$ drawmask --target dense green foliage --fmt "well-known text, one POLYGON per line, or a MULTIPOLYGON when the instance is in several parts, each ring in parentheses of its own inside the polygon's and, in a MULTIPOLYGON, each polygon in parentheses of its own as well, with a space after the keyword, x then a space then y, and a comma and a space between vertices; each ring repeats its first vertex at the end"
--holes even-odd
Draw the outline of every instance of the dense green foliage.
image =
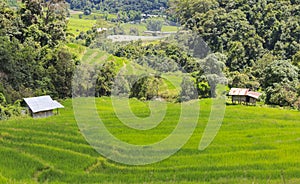
POLYGON ((181 90, 182 88, 179 99, 180 102, 189 101, 194 99, 198 99, 198 96, 196 88, 194 86, 194 81, 188 77, 184 76, 186 77, 183 77, 181 85, 181 90))
POLYGON ((140 41, 136 41, 138 42, 133 42, 120 47, 119 46, 118 50, 113 54, 119 57, 125 57, 129 59, 135 60, 138 64, 150 67, 158 71, 163 72, 172 72, 180 70, 187 72, 197 71, 200 69, 196 62, 192 57, 188 55, 188 53, 180 48, 177 44, 167 41, 162 41, 155 43, 144 44, 140 41))
POLYGON ((297 106, 298 109, 298 104, 300 100, 300 97, 297 99, 299 87, 299 69, 291 64, 289 61, 282 60, 280 61, 275 61, 271 63, 265 68, 264 73, 264 83, 266 90, 266 102, 273 104, 279 104, 285 106, 297 106))
MULTIPOLYGON (((12 120, 0 122, 0 183, 32 183, 36 182, 57 183, 160 183, 168 182, 173 183, 242 183, 296 183, 300 181, 299 169, 300 165, 299 154, 299 136, 300 129, 299 112, 286 110, 273 109, 258 107, 232 106, 227 107, 223 124, 217 136, 211 145, 205 151, 199 151, 197 148, 210 113, 210 100, 204 100, 200 102, 201 107, 199 123, 193 135, 187 144, 177 153, 164 161, 154 164, 143 166, 127 166, 110 161, 100 155, 89 146, 79 131, 74 119, 71 100, 68 100, 62 104, 67 108, 60 110, 60 115, 49 118, 36 120, 32 119, 12 120)), ((120 139, 133 144, 150 144, 158 141, 169 135, 177 124, 181 104, 168 104, 167 114, 163 122, 156 128, 146 131, 140 131, 128 128, 119 121, 114 112, 111 102, 108 98, 98 98, 96 102, 100 117, 113 135, 120 139)), ((140 117, 147 117, 150 113, 147 102, 143 103, 132 99, 130 103, 133 112, 140 117)), ((86 108, 90 109, 90 104, 86 104, 86 108)))
POLYGON ((151 0, 129 0, 125 1, 115 0, 65 0, 70 4, 70 8, 76 10, 86 10, 84 9, 97 10, 106 11, 112 13, 125 12, 129 12, 128 16, 129 14, 130 16, 130 12, 140 12, 154 14, 160 14, 163 7, 163 9, 169 8, 168 7, 168 0, 159 0, 155 1, 151 0))
POLYGON ((0 80, 2 87, 0 93, 3 93, 9 103, 13 102, 18 99, 28 96, 47 94, 52 94, 54 97, 63 98, 71 96, 71 80, 73 71, 75 67, 76 59, 74 55, 70 53, 64 43, 66 36, 66 11, 63 1, 50 1, 46 3, 43 1, 34 1, 24 0, 22 6, 17 10, 10 9, 5 2, 1 1, 0 6, 0 53, 1 51, 0 60, 0 72, 1 76, 0 80))
MULTIPOLYGON (((216 85, 220 83, 224 84, 228 82, 228 87, 240 87, 263 91, 264 93, 262 100, 269 104, 299 108, 300 100, 299 69, 300 65, 299 24, 299 1, 267 1, 261 0, 248 3, 241 1, 211 1, 201 0, 193 1, 171 1, 172 7, 168 10, 179 18, 185 27, 194 31, 207 43, 211 50, 202 44, 196 46, 193 39, 186 37, 180 37, 180 33, 173 36, 180 40, 172 41, 168 40, 148 43, 140 41, 128 43, 113 43, 106 37, 110 34, 119 35, 127 34, 139 35, 139 28, 117 25, 102 19, 96 20, 99 14, 76 17, 77 23, 72 26, 71 34, 76 33, 69 40, 87 47, 103 50, 113 54, 118 57, 126 57, 131 63, 154 70, 155 76, 139 81, 135 84, 130 83, 132 79, 125 77, 118 82, 128 84, 128 88, 135 87, 124 91, 130 91, 130 96, 146 99, 152 99, 154 93, 146 91, 152 88, 152 81, 158 80, 158 87, 166 84, 161 74, 168 72, 181 72, 190 74, 200 97, 215 97, 216 85), (85 28, 78 28, 79 24, 84 24, 84 19, 88 19, 89 25, 85 28), (187 43, 184 49, 177 42, 187 43), (192 45, 194 54, 188 53, 192 45), (109 28, 105 31, 99 31, 99 28, 109 28), (195 54, 199 48, 199 55, 195 54)), ((5 2, 1 2, 0 41, 1 61, 0 70, 2 87, 0 91, 4 96, 8 104, 27 96, 48 94, 58 98, 71 97, 71 80, 75 66, 79 62, 78 55, 69 52, 73 49, 65 47, 67 25, 66 16, 66 5, 63 0, 47 1, 33 1, 23 0, 18 10, 14 10, 8 7, 5 2)), ((100 9, 107 12, 100 16, 107 16, 109 11, 117 14, 115 18, 121 21, 139 20, 141 13, 149 11, 132 6, 132 1, 74 1, 69 1, 72 9, 100 9), (109 2, 112 6, 107 10, 109 2), (121 6, 123 9, 113 9, 121 6)), ((96 82, 95 93, 88 91, 88 95, 105 96, 110 96, 118 71, 115 60, 105 60, 96 67, 93 78, 96 82)), ((143 29, 157 31, 162 29, 164 19, 151 18, 146 21, 143 29)), ((146 6, 147 2, 137 1, 135 5, 141 4, 151 10, 162 7, 167 8, 167 2, 155 1, 146 6)), ((179 97, 180 91, 176 95, 172 94, 172 99, 179 97)), ((71 24, 75 18, 71 15, 71 24)), ((185 81, 181 81, 183 86, 185 81)))
POLYGON ((105 62, 101 67, 99 71, 99 74, 97 79, 96 82, 95 96, 99 97, 104 96, 110 96, 111 94, 112 88, 116 74, 116 67, 114 62, 105 62))
MULTIPOLYGON (((177 41, 171 39, 157 42, 153 42, 143 45, 141 41, 133 42, 120 47, 117 50, 114 54, 119 57, 125 57, 132 60, 137 63, 143 66, 149 67, 153 69, 157 72, 158 76, 162 73, 175 72, 181 72, 186 73, 192 76, 194 81, 193 83, 185 82, 188 80, 184 80, 182 85, 188 90, 193 98, 186 96, 183 90, 180 98, 180 93, 178 98, 190 99, 194 99, 195 95, 201 98, 211 97, 215 97, 217 95, 215 93, 217 84, 226 84, 226 80, 223 73, 225 69, 224 58, 226 57, 222 54, 218 53, 214 54, 210 54, 205 57, 201 59, 197 59, 194 57, 178 43, 178 39, 177 41), (197 89, 198 95, 194 94, 193 90, 190 90, 187 84, 191 84, 191 87, 195 87, 197 89)), ((173 75, 177 75, 176 73, 173 75)), ((190 44, 187 45, 191 46, 190 44)), ((183 88, 180 89, 184 90, 183 88)))
POLYGON ((15 101, 25 97, 48 94, 56 98, 65 98, 71 96, 71 81, 76 62, 78 62, 75 55, 70 52, 68 48, 64 45, 66 38, 66 8, 63 0, 48 1, 46 2, 41 0, 37 1, 23 0, 18 9, 11 9, 4 0, 0 2, 0 78, 0 94, 3 94, 6 100, 6 104, 2 104, 0 111, 0 119, 20 114, 19 104, 14 107, 7 104, 14 104, 15 101), (17 113, 10 113, 12 108, 17 113))
POLYGON ((163 20, 162 20, 155 18, 149 18, 151 19, 147 19, 146 24, 147 30, 152 31, 161 31, 162 29, 163 24, 163 20))
POLYGON ((226 66, 227 76, 229 80, 229 87, 242 87, 256 90, 260 89, 266 92, 266 102, 272 104, 281 105, 298 106, 299 102, 299 70, 295 67, 299 67, 300 37, 300 16, 299 12, 300 6, 300 1, 278 1, 268 0, 246 1, 228 0, 230 1, 216 0, 211 1, 205 0, 198 0, 194 1, 188 0, 173 0, 171 10, 180 17, 181 22, 185 27, 198 33, 209 46, 213 53, 220 52, 226 56, 225 62, 226 66))
POLYGON ((188 28, 197 31, 209 45, 213 52, 226 52, 228 59, 226 63, 230 70, 236 70, 241 71, 245 68, 254 64, 265 54, 270 52, 280 59, 291 59, 300 49, 299 36, 300 38, 300 20, 299 9, 300 5, 299 1, 273 1, 261 0, 249 2, 232 0, 228 1, 212 1, 200 0, 194 1, 185 0, 181 1, 176 1, 173 8, 181 19, 182 23, 188 28))
POLYGON ((16 101, 13 105, 7 103, 6 98, 3 94, 4 93, 0 93, 0 120, 6 120, 12 117, 16 117, 21 115, 21 106, 20 101, 16 101))
MULTIPOLYGON (((200 62, 195 62, 192 57, 179 48, 176 44, 170 43, 161 44, 161 43, 142 44, 141 42, 131 43, 126 45, 111 43, 97 33, 95 29, 89 32, 80 34, 77 38, 79 40, 84 40, 86 46, 103 49, 108 51, 119 57, 125 57, 143 66, 149 67, 159 72, 174 72, 182 69, 186 72, 190 73, 194 78, 198 91, 199 97, 214 97, 215 83, 226 83, 224 77, 227 77, 228 87, 235 87, 248 88, 265 92, 261 100, 273 105, 288 106, 299 108, 299 98, 300 94, 299 75, 300 60, 299 29, 299 3, 296 1, 266 1, 262 0, 249 3, 242 1, 208 1, 204 0, 192 1, 187 0, 185 1, 171 1, 172 6, 169 12, 173 13, 178 16, 185 27, 194 31, 207 43, 210 48, 210 53, 214 53, 214 57, 207 57, 209 53, 206 51, 195 57, 207 58, 200 62), (293 79, 286 75, 280 76, 276 74, 274 63, 284 60, 285 64, 276 68, 283 73, 292 71, 293 79), (206 67, 214 66, 210 62, 214 63, 222 69, 215 74, 207 76, 207 72, 212 71, 206 67), (285 71, 284 67, 289 67, 290 71, 285 71), (269 75, 270 81, 266 75, 266 71, 269 75)), ((148 19, 146 25, 148 30, 156 31, 161 29, 161 21, 155 19, 148 19)), ((127 32, 120 26, 113 27, 112 34, 137 34, 137 30, 131 29, 127 32)), ((126 19, 126 11, 122 11, 117 15, 120 20, 126 19)), ((192 41, 187 38, 186 42, 192 41)), ((201 46, 197 49, 202 49, 201 46)))

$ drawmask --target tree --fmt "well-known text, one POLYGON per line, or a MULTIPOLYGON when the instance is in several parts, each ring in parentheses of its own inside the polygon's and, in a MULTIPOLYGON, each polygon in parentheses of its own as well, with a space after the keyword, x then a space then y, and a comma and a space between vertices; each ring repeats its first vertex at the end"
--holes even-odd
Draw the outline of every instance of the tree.
POLYGON ((84 15, 90 15, 92 12, 90 7, 85 7, 84 10, 84 15))
POLYGON ((171 3, 171 10, 177 13, 177 15, 181 20, 182 25, 191 30, 198 33, 210 47, 212 52, 219 52, 227 54, 227 60, 226 64, 231 71, 237 71, 242 72, 249 67, 255 66, 256 62, 260 60, 264 54, 269 53, 283 60, 291 59, 300 49, 299 38, 300 28, 299 9, 300 5, 299 1, 270 1, 264 0, 254 1, 238 0, 240 1, 231 0, 223 1, 193 0, 173 0, 171 3))
POLYGON ((243 46, 241 42, 237 41, 235 42, 231 42, 227 43, 229 44, 228 58, 227 65, 231 70, 236 71, 241 71, 246 65, 247 67, 247 62, 245 59, 245 55, 246 55, 244 46, 243 46))
POLYGON ((270 53, 271 52, 268 52, 264 54, 255 64, 252 68, 252 75, 253 75, 257 78, 261 80, 264 80, 262 79, 263 77, 265 68, 271 63, 276 60, 278 60, 278 58, 270 53))
POLYGON ((124 75, 125 74, 125 70, 124 72, 119 73, 115 78, 114 82, 113 87, 112 95, 119 96, 128 96, 130 91, 129 83, 128 82, 124 75))
POLYGON ((0 104, 2 105, 6 105, 7 101, 6 103, 6 99, 4 95, 2 94, 4 93, 0 93, 0 104))
POLYGON ((260 85, 258 80, 252 75, 249 73, 251 72, 247 73, 232 72, 231 74, 230 72, 231 78, 231 82, 229 83, 229 87, 242 88, 248 88, 252 90, 256 90, 259 89, 260 85))
POLYGON ((37 0, 33 1, 29 0, 22 0, 23 5, 18 11, 19 16, 20 14, 23 25, 23 27, 21 30, 22 34, 19 38, 23 43, 27 37, 31 37, 29 36, 35 35, 34 40, 35 41, 41 44, 42 47, 47 45, 51 47, 54 47, 60 43, 58 42, 65 40, 66 36, 65 32, 67 28, 67 24, 66 20, 67 14, 67 8, 64 0, 48 0, 50 1, 42 0, 37 0))
POLYGON ((265 74, 263 80, 263 86, 266 91, 266 102, 271 104, 282 105, 282 106, 287 105, 291 105, 297 96, 297 88, 299 84, 298 78, 299 76, 299 71, 297 67, 293 66, 290 62, 291 61, 282 60, 278 60, 271 63, 265 68, 264 72, 265 74))
POLYGON ((300 68, 300 51, 299 51, 293 56, 292 60, 294 65, 297 66, 298 66, 299 70, 300 68))
POLYGON ((0 81, 3 85, 4 89, 2 91, 5 96, 8 103, 12 103, 18 99, 25 97, 36 95, 49 94, 61 98, 70 97, 71 91, 70 82, 76 62, 75 56, 62 46, 65 40, 66 20, 66 8, 63 0, 53 0, 49 1, 39 0, 32 1, 28 0, 23 0, 19 9, 10 9, 5 2, 1 1, 0 4, 0 56, 0 81))
POLYGON ((94 9, 104 11, 108 11, 109 13, 113 13, 115 14, 121 11, 125 11, 128 12, 132 11, 137 12, 141 12, 149 14, 156 14, 161 13, 163 9, 167 9, 168 7, 168 0, 142 0, 138 1, 130 0, 125 1, 111 0, 66 0, 70 5, 70 9, 82 10, 87 6, 91 7, 92 11, 94 9))
POLYGON ((155 18, 149 18, 148 20, 147 18, 146 24, 147 30, 152 31, 161 31, 163 25, 163 21, 161 19, 155 18))
POLYGON ((290 85, 286 84, 279 84, 277 83, 272 87, 267 88, 266 92, 267 94, 267 99, 266 99, 269 104, 284 106, 293 106, 296 101, 298 97, 298 95, 295 91, 295 90, 290 87, 290 85))
POLYGON ((98 77, 96 81, 95 94, 96 97, 106 96, 110 96, 111 95, 112 87, 114 83, 114 80, 116 75, 115 71, 116 67, 115 63, 112 61, 104 63, 102 66, 100 66, 98 77))
POLYGON ((124 29, 122 28, 124 27, 122 27, 119 25, 113 28, 113 34, 116 35, 124 35, 125 33, 124 29))
POLYGON ((195 87, 195 83, 190 77, 186 76, 184 76, 181 83, 181 93, 180 91, 179 101, 182 102, 189 101, 194 99, 198 99, 198 95, 197 91, 195 87))
POLYGON ((9 36, 11 37, 15 35, 19 31, 16 26, 17 26, 17 24, 14 20, 16 19, 16 16, 15 11, 14 11, 10 8, 6 2, 7 1, 1 1, 0 4, 0 35, 3 36, 9 36))
POLYGON ((128 14, 128 17, 130 21, 140 21, 142 18, 141 14, 143 14, 139 11, 130 10, 128 14))
POLYGON ((289 60, 276 60, 268 65, 265 69, 264 72, 265 75, 264 76, 263 87, 266 88, 270 86, 272 86, 277 83, 289 83, 298 81, 298 68, 297 68, 291 64, 289 60))
POLYGON ((207 98, 210 97, 211 91, 209 84, 209 83, 202 80, 201 82, 197 83, 197 89, 199 96, 199 97, 203 98, 207 98))
POLYGON ((135 97, 141 99, 150 100, 158 96, 158 95, 160 80, 158 77, 144 76, 145 77, 140 77, 137 81, 136 80, 132 86, 130 97, 135 97))
POLYGON ((224 67, 225 69, 225 65, 220 59, 221 56, 222 58, 222 55, 217 56, 216 54, 211 54, 206 57, 206 58, 202 60, 201 65, 202 69, 205 73, 201 74, 204 75, 205 75, 206 80, 208 81, 210 86, 211 92, 211 97, 216 97, 217 94, 216 91, 218 85, 225 85, 225 84, 227 81, 223 73, 224 67))
POLYGON ((50 78, 51 83, 53 86, 55 88, 50 90, 52 93, 55 92, 57 97, 62 98, 70 97, 72 96, 71 91, 72 93, 72 79, 75 68, 76 58, 70 53, 66 47, 61 47, 56 49, 54 54, 53 55, 53 60, 51 61, 53 65, 48 68, 47 72, 51 73, 50 78))

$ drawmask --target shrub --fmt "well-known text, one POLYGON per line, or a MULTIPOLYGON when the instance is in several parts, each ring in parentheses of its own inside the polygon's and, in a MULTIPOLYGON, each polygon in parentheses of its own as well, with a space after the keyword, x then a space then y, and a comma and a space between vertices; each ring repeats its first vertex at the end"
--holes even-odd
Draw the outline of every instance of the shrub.
POLYGON ((147 19, 146 24, 147 30, 152 31, 160 31, 162 30, 163 22, 161 19, 153 18, 149 18, 151 19, 147 19))
POLYGON ((193 81, 188 77, 184 76, 186 77, 183 77, 181 85, 181 91, 179 99, 179 102, 189 101, 190 100, 197 99, 198 97, 197 90, 196 90, 194 81, 193 81))

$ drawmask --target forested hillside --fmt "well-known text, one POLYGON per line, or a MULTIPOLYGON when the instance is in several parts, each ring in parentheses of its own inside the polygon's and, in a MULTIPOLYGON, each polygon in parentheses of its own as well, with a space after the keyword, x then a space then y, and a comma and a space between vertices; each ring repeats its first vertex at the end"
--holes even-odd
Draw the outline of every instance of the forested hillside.
POLYGON ((255 89, 260 89, 266 92, 266 102, 270 104, 289 105, 294 105, 299 104, 300 99, 298 97, 300 92, 299 83, 300 51, 300 1, 294 0, 283 1, 269 0, 257 0, 253 1, 239 0, 172 0, 172 11, 180 17, 181 22, 185 27, 198 33, 206 42, 214 53, 219 52, 226 55, 226 66, 228 70, 227 76, 230 80, 229 87, 245 87, 255 89))
POLYGON ((99 10, 106 11, 112 13, 117 13, 121 11, 129 12, 130 10, 135 11, 143 12, 144 13, 157 14, 161 13, 161 8, 166 9, 168 6, 168 0, 125 0, 127 1, 121 0, 65 0, 70 4, 70 8, 74 10, 86 10, 84 9, 99 10))
MULTIPOLYGON (((64 45, 66 38, 66 9, 63 0, 52 1, 42 4, 36 1, 24 0, 24 4, 17 10, 11 9, 5 1, 0 1, 0 62, 0 104, 4 105, 16 102, 16 100, 21 99, 26 96, 33 96, 47 94, 60 98, 70 97, 71 93, 71 81, 76 62, 76 58, 64 45)), ((6 111, 5 115, 10 116, 12 112, 6 111)), ((5 112, 1 109, 0 114, 5 112)))

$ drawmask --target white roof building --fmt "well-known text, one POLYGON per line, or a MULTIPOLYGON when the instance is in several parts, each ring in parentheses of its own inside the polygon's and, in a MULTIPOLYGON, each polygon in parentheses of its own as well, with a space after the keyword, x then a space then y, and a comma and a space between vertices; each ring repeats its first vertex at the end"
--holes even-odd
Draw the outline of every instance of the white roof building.
POLYGON ((41 117, 45 117, 52 116, 53 114, 53 110, 56 109, 63 108, 65 107, 58 102, 54 100, 49 96, 47 95, 48 96, 44 96, 29 98, 24 98, 24 100, 26 103, 30 111, 31 115, 35 118, 41 117))

